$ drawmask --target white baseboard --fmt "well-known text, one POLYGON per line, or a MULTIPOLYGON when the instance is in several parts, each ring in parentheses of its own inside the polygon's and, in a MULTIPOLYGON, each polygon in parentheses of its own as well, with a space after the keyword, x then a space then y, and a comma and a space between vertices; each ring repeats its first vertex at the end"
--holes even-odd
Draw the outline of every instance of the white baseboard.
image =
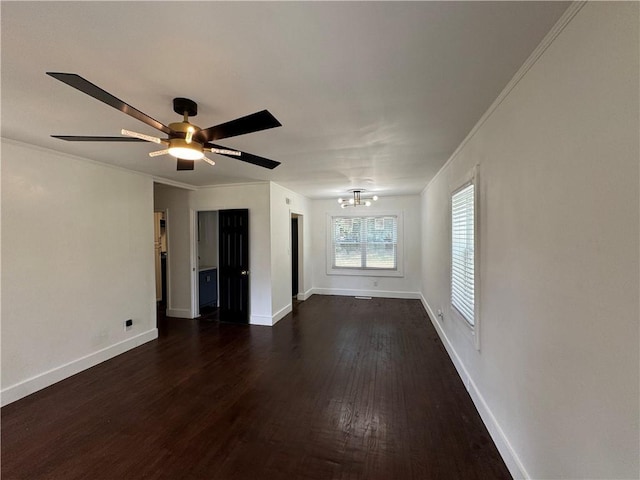
POLYGON ((145 343, 153 340, 158 337, 158 331, 156 327, 152 329, 90 354, 67 363, 8 387, 4 389, 0 392, 0 404, 4 406, 38 391, 125 352, 145 343))
POLYGON ((274 325, 292 311, 292 303, 290 303, 277 312, 272 316, 272 325, 274 325))
POLYGON ((270 316, 264 315, 256 315, 252 314, 250 317, 250 325, 272 326, 274 325, 292 311, 292 304, 290 303, 284 307, 280 310, 274 314, 270 316))
POLYGON ((350 296, 364 296, 384 298, 416 299, 420 299, 422 295, 418 292, 386 291, 374 290, 346 289, 321 288, 312 288, 312 294, 327 295, 350 296))
POLYGON ((249 324, 254 325, 268 326, 272 326, 273 324, 273 320, 272 316, 262 315, 257 315, 251 314, 249 324))
POLYGON ((310 289, 302 293, 298 293, 297 296, 297 300, 301 301, 305 301, 306 300, 313 295, 313 289, 310 289))
POLYGON ((182 318, 191 319, 195 318, 192 315, 191 311, 188 309, 171 309, 167 308, 166 312, 166 316, 177 318, 182 318))
POLYGON ((463 363, 441 326, 438 322, 437 317, 422 294, 421 293, 420 299, 448 353, 471 398, 506 465, 511 474, 514 479, 531 479, 529 475, 506 435, 500 426, 483 396, 470 376, 463 363))

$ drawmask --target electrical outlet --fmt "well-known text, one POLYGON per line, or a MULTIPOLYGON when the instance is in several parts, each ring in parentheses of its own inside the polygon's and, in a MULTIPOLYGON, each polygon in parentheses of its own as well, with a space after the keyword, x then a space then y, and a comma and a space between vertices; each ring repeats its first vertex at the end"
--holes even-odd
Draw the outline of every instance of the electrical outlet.
POLYGON ((131 319, 127 319, 125 322, 125 331, 129 330, 131 329, 133 324, 133 320, 131 319))
POLYGON ((373 286, 376 287, 378 286, 378 281, 376 280, 373 281, 373 286))
POLYGON ((442 309, 438 309, 437 311, 437 315, 440 319, 442 322, 444 319, 444 315, 442 309))

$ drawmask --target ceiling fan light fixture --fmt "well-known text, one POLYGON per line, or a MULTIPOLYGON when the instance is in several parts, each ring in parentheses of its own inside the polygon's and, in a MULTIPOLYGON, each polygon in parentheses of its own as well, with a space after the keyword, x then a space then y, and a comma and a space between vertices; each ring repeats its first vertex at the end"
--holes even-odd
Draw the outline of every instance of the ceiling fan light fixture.
POLYGON ((175 157, 175 158, 179 158, 187 160, 198 160, 203 158, 204 156, 203 152, 199 151, 195 149, 182 147, 171 147, 167 150, 169 150, 169 154, 175 157))
POLYGON ((198 160, 204 157, 202 146, 196 142, 187 143, 186 140, 180 138, 170 139, 170 144, 168 150, 169 154, 177 158, 188 160, 198 160))

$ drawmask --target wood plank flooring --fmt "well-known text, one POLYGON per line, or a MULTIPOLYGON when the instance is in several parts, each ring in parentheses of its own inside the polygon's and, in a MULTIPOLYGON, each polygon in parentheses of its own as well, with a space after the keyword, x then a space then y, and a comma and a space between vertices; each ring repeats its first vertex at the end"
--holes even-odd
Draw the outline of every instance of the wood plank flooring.
POLYGON ((350 297, 314 296, 294 306, 294 312, 273 327, 245 326, 199 320, 159 319, 160 338, 7 406, 2 409, 1 479, 199 479, 242 480, 265 479, 364 479, 371 480, 446 479, 506 479, 511 478, 419 301, 415 300, 385 299, 360 300, 350 297))

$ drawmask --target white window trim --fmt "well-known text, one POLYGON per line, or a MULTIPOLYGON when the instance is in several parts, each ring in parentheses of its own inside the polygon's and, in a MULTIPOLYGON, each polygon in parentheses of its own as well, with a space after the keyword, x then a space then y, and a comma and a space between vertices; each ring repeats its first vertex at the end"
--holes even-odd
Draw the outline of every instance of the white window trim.
POLYGON ((481 323, 480 312, 480 239, 479 231, 480 219, 480 210, 479 165, 476 165, 458 182, 450 189, 449 196, 448 232, 449 240, 449 305, 452 316, 458 319, 458 323, 464 326, 467 333, 470 339, 478 351, 480 350, 480 327, 481 323), (454 194, 470 184, 474 184, 474 325, 471 325, 466 319, 451 302, 452 256, 451 252, 452 244, 452 230, 451 226, 452 214, 452 198, 454 194))
POLYGON ((326 213, 326 275, 355 276, 394 277, 404 277, 404 234, 403 211, 362 211, 345 213, 341 211, 340 213, 326 213), (332 236, 333 226, 332 218, 337 217, 365 217, 367 216, 395 216, 397 220, 397 266, 396 270, 386 269, 335 268, 333 266, 333 240, 332 236))

